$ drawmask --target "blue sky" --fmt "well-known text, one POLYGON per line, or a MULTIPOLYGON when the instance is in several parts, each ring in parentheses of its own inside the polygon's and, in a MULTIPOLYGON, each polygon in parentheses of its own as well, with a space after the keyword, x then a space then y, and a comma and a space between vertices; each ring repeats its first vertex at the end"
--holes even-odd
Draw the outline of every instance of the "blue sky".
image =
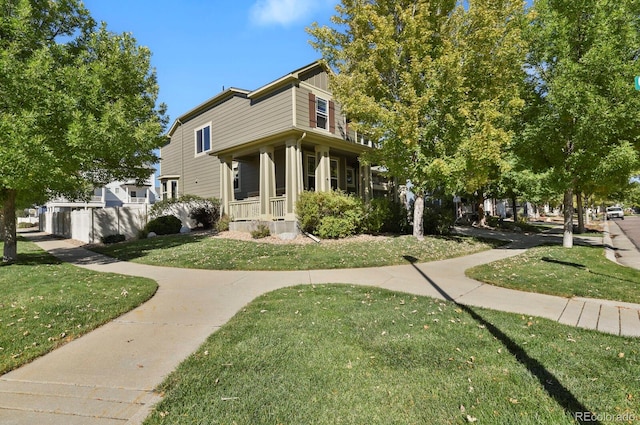
POLYGON ((326 25, 335 13, 336 0, 185 0, 178 2, 174 0, 83 0, 95 20, 106 22, 109 30, 116 33, 128 32, 133 34, 139 44, 149 47, 152 52, 152 64, 156 69, 160 88, 159 101, 167 104, 171 122, 184 113, 220 92, 224 88, 232 87, 253 90, 319 58, 320 54, 311 47, 305 28, 315 21, 326 25))

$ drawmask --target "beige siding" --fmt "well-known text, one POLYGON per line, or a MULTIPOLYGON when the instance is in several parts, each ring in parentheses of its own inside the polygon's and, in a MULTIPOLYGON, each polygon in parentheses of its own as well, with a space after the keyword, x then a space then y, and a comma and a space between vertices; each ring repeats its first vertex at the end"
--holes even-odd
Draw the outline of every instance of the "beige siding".
POLYGON ((168 143, 160 149, 160 169, 159 171, 160 175, 179 175, 181 171, 180 166, 180 149, 181 145, 178 141, 173 140, 173 141, 168 143))
POLYGON ((163 147, 162 174, 176 174, 181 176, 178 185, 179 195, 195 195, 205 197, 220 197, 220 180, 219 161, 217 157, 205 154, 195 155, 195 129, 209 122, 205 117, 200 116, 181 125, 173 134, 170 145, 175 145, 182 148, 181 150, 176 149, 166 153, 163 147))
MULTIPOLYGON (((309 116, 309 95, 313 91, 307 86, 302 86, 297 89, 296 102, 297 113, 296 114, 296 126, 305 130, 311 130, 309 116)), ((346 121, 341 109, 340 105, 336 103, 335 106, 335 125, 336 127, 334 136, 342 139, 346 139, 347 127, 346 121)), ((327 100, 334 100, 328 96, 321 94, 317 95, 324 98, 327 100)), ((319 132, 323 130, 315 130, 319 132)))
POLYGON ((325 91, 329 91, 329 87, 328 76, 327 72, 323 69, 318 67, 311 70, 305 73, 300 75, 300 80, 325 91))
POLYGON ((212 135, 214 150, 221 150, 240 145, 280 131, 291 128, 292 111, 290 86, 273 94, 257 100, 252 100, 236 97, 220 105, 204 114, 209 120, 213 121, 212 135))

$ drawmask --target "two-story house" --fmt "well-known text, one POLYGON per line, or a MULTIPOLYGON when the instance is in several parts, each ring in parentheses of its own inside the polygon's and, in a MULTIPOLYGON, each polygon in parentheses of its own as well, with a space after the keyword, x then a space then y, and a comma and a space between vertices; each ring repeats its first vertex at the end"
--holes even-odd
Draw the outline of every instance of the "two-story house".
POLYGON ((229 88, 179 117, 170 127, 168 143, 161 149, 160 177, 162 199, 188 194, 220 198, 223 211, 233 219, 231 229, 247 229, 247 223, 256 220, 268 222, 273 233, 296 232, 295 203, 303 190, 322 191, 337 189, 369 198, 374 188, 371 175, 371 167, 360 162, 360 155, 373 147, 371 143, 350 129, 347 120, 334 100, 328 86, 329 70, 319 62, 314 62, 253 91, 229 88))

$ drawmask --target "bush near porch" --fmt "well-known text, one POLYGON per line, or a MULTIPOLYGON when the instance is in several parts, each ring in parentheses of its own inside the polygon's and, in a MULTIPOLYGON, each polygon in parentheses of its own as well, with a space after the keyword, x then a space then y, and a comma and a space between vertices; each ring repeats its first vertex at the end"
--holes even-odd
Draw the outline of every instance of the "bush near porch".
POLYGON ((149 213, 151 218, 155 218, 172 215, 180 219, 183 225, 190 227, 200 227, 204 229, 211 229, 215 227, 220 219, 220 200, 216 198, 204 198, 193 195, 184 195, 178 198, 163 200, 155 203, 152 207, 149 213))
POLYGON ((296 211, 302 229, 309 233, 315 234, 322 238, 331 239, 343 238, 363 233, 377 234, 382 232, 401 233, 406 233, 409 227, 406 218, 406 212, 402 206, 387 199, 375 199, 366 204, 359 198, 340 191, 330 192, 303 192, 296 205, 296 211))

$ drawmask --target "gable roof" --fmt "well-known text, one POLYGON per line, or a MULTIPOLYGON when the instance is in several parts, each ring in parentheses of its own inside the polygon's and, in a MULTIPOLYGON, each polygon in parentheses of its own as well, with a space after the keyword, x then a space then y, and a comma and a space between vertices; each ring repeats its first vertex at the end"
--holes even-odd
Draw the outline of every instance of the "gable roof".
POLYGON ((171 137, 179 126, 184 122, 210 109, 217 104, 229 99, 230 97, 238 96, 250 99, 255 99, 261 97, 286 85, 300 81, 300 76, 304 73, 319 67, 321 67, 329 72, 329 68, 322 62, 317 60, 309 64, 291 72, 255 90, 251 91, 232 87, 225 90, 180 116, 174 121, 168 132, 168 136, 171 137))

